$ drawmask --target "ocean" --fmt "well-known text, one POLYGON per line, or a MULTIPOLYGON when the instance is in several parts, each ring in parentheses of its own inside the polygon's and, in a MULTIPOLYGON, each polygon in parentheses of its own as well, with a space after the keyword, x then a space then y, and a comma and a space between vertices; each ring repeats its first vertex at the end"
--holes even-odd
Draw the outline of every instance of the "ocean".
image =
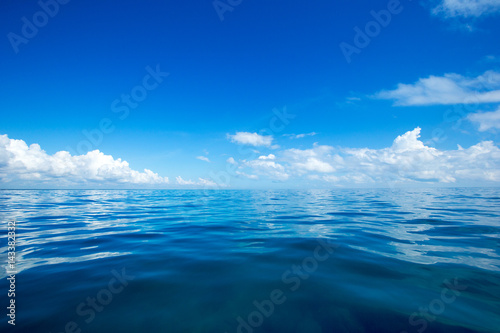
POLYGON ((245 332, 408 332, 500 332, 500 188, 438 188, 431 189, 239 190, 0 190, 2 268, 0 286, 3 311, 0 332, 245 332), (8 221, 15 223, 15 279, 7 280, 8 221), (15 326, 9 323, 9 303, 14 298, 15 326), (12 280, 15 286, 15 296, 7 296, 12 280))

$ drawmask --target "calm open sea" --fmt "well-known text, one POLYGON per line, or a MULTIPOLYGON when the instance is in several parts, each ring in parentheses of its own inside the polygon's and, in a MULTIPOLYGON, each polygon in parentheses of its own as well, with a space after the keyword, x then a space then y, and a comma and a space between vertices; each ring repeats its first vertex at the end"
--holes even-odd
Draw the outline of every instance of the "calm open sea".
POLYGON ((6 332, 245 332, 500 332, 500 189, 483 188, 394 190, 386 189, 293 191, 201 190, 46 190, 0 191, 2 269, 0 287, 2 304, 0 330, 6 332), (7 244, 7 222, 16 220, 17 230, 17 273, 15 282, 16 326, 9 326, 7 314, 9 284, 6 278, 7 244))

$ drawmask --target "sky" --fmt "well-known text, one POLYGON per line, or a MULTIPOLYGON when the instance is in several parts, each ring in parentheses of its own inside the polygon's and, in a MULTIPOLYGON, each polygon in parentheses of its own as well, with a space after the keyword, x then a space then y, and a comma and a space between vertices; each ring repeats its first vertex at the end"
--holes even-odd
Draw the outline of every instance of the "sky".
POLYGON ((496 0, 462 0, 316 1, 210 0, 200 1, 140 0, 110 1, 47 0, 35 1, 3 0, 0 4, 0 174, 0 188, 309 188, 429 186, 500 186, 500 42, 500 2, 496 0))

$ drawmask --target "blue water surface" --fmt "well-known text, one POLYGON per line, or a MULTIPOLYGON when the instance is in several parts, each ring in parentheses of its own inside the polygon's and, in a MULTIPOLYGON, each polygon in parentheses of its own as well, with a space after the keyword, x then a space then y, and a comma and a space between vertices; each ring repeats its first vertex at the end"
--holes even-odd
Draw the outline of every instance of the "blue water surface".
POLYGON ((0 332, 308 332, 500 332, 500 188, 360 189, 259 191, 241 190, 0 190, 2 268, 0 286, 2 305, 0 332), (7 323, 7 222, 16 220, 16 326, 7 323))

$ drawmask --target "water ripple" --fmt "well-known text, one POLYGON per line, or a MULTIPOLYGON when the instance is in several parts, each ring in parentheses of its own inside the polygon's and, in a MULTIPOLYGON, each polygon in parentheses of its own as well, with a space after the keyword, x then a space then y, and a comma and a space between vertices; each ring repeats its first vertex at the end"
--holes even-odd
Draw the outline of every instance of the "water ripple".
MULTIPOLYGON (((264 300, 274 288, 289 289, 290 285, 282 278, 286 272, 313 255, 320 239, 334 242, 338 247, 328 260, 319 263, 316 271, 302 281, 299 290, 287 294, 288 301, 262 324, 261 331, 349 331, 370 332, 374 326, 380 331, 417 331, 407 322, 410 315, 439 297, 443 289, 443 281, 458 278, 467 286, 458 299, 430 324, 428 332, 493 332, 499 328, 500 298, 500 189, 463 189, 258 191, 124 190, 117 191, 79 190, 57 191, 0 191, 0 215, 3 221, 16 221, 18 275, 23 281, 18 300, 24 304, 49 304, 44 307, 27 306, 26 311, 19 314, 25 332, 61 331, 65 323, 73 318, 78 304, 104 287, 112 276, 111 271, 126 268, 136 277, 117 302, 102 312, 88 331, 104 332, 110 329, 126 332, 144 331, 141 324, 150 323, 145 331, 200 332, 236 331, 238 315, 244 317, 255 310, 254 300, 264 300), (136 304, 142 304, 141 315, 128 313, 136 304), (390 323, 384 326, 380 317, 390 323)), ((6 224, 2 224, 0 253, 6 258, 6 224)), ((3 291, 7 287, 3 278, 0 287, 3 291)), ((4 264, 1 277, 7 276, 4 264)))

